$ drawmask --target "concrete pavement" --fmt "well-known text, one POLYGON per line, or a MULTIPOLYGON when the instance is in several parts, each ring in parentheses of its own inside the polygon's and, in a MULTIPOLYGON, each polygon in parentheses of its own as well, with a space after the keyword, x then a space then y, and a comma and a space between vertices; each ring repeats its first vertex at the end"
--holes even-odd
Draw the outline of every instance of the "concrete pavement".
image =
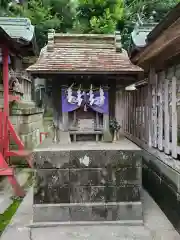
POLYGON ((143 197, 144 219, 144 226, 122 226, 116 225, 84 226, 58 226, 54 227, 32 228, 29 227, 32 221, 32 189, 31 189, 22 203, 13 219, 12 219, 11 223, 5 231, 0 240, 8 240, 12 239, 25 240, 48 240, 52 239, 75 240, 116 240, 116 239, 121 240, 180 240, 180 236, 169 221, 161 210, 149 195, 146 191, 143 191, 143 197))

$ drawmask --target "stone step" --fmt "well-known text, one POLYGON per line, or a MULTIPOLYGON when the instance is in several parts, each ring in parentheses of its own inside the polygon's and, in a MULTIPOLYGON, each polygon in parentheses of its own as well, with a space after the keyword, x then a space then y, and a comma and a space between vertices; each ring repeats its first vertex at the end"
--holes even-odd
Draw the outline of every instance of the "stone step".
POLYGON ((64 204, 35 204, 33 207, 33 223, 54 222, 61 222, 65 224, 68 222, 118 222, 123 224, 127 221, 136 224, 143 222, 142 210, 142 206, 141 202, 113 202, 109 203, 86 203, 64 204))

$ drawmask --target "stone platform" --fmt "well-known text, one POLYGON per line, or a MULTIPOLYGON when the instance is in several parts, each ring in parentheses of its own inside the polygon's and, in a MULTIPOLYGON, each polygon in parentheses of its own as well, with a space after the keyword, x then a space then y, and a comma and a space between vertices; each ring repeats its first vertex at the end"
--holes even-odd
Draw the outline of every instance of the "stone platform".
POLYGON ((52 144, 52 141, 48 139, 34 152, 34 166, 36 170, 36 183, 34 189, 34 212, 33 216, 34 222, 60 222, 61 224, 69 222, 93 223, 102 222, 113 222, 123 224, 143 224, 141 193, 141 149, 127 139, 123 138, 119 142, 113 143, 100 143, 90 142, 63 144, 52 144))

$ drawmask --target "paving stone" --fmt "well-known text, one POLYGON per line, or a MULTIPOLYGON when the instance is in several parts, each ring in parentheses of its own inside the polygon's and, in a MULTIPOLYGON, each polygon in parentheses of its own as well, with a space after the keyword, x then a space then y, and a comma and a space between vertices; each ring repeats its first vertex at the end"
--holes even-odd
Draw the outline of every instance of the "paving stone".
POLYGON ((4 193, 1 194, 0 192, 0 214, 3 214, 6 210, 13 202, 9 195, 5 195, 4 193))
POLYGON ((30 240, 30 229, 28 228, 20 228, 8 227, 5 231, 1 237, 2 240, 9 240, 13 239, 24 240, 30 240))
POLYGON ((143 227, 131 227, 113 226, 109 226, 105 225, 107 226, 82 226, 64 227, 44 228, 42 232, 42 229, 33 229, 32 232, 32 239, 35 240, 57 239, 58 235, 58 239, 69 240, 76 240, 74 239, 81 240, 101 240, 99 239, 108 240, 153 240, 153 239, 149 231, 142 226, 143 227))
POLYGON ((180 236, 176 231, 170 230, 160 230, 162 231, 158 231, 152 232, 153 239, 156 240, 180 240, 180 236))
POLYGON ((178 240, 180 239, 178 234, 158 206, 148 194, 143 190, 143 204, 145 216, 144 215, 146 226, 128 226, 110 225, 88 226, 69 226, 65 225, 58 227, 31 228, 31 232, 25 226, 31 224, 32 214, 32 198, 33 194, 31 190, 26 197, 20 206, 15 216, 11 221, 15 223, 9 226, 1 237, 1 240, 19 239, 20 240, 47 240, 51 239, 76 240, 101 240, 99 239, 108 240, 172 240, 178 240), (155 219, 159 219, 156 223, 155 219), (164 224, 164 228, 162 228, 162 224, 164 224), (24 216, 30 216, 28 218, 24 216), (162 223, 159 226, 160 221, 162 223))

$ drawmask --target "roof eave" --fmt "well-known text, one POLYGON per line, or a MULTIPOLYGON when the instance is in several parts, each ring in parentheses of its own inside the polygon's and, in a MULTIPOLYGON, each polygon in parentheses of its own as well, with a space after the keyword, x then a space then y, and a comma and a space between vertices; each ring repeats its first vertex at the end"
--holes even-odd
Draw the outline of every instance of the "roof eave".
POLYGON ((140 74, 144 72, 143 69, 139 68, 139 70, 128 70, 130 69, 116 71, 104 70, 100 71, 92 70, 79 71, 67 70, 62 71, 56 70, 58 71, 42 70, 43 69, 39 70, 33 70, 27 69, 28 72, 32 74, 86 74, 84 75, 89 74, 118 74, 120 75, 126 73, 128 76, 128 74, 131 75, 133 74, 136 75, 140 74))
POLYGON ((156 26, 148 35, 147 37, 148 41, 152 41, 155 40, 158 36, 159 35, 170 26, 180 17, 180 3, 178 3, 166 16, 161 22, 157 25, 156 26))

